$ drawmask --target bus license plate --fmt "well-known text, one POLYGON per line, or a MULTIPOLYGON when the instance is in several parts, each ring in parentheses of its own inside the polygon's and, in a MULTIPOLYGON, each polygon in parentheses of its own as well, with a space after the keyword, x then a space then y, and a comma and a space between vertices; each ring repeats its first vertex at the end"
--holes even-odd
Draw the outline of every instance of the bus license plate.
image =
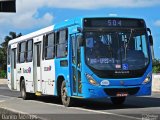
POLYGON ((121 97, 128 96, 128 93, 117 93, 116 96, 121 97))

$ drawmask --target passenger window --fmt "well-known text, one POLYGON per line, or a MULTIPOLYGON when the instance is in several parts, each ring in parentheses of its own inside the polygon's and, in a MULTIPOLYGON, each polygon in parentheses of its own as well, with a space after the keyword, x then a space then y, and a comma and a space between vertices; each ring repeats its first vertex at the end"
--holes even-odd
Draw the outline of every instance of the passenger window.
POLYGON ((19 44, 19 61, 20 63, 24 63, 25 62, 25 58, 26 46, 26 42, 23 42, 19 44))
POLYGON ((27 56, 26 60, 27 62, 31 62, 32 61, 32 57, 33 51, 32 53, 33 49, 33 40, 29 40, 28 42, 27 40, 27 49, 26 56, 27 56))
POLYGON ((55 53, 54 46, 55 46, 54 43, 54 33, 52 33, 47 35, 46 36, 46 40, 44 42, 45 46, 44 50, 45 48, 45 59, 53 59, 55 57, 55 53))
POLYGON ((16 49, 13 49, 14 55, 14 69, 16 69, 16 49))
POLYGON ((36 57, 37 63, 37 67, 40 67, 40 62, 41 50, 41 43, 37 43, 39 44, 36 44, 37 54, 37 59, 36 57))
POLYGON ((68 38, 68 31, 66 30, 61 30, 63 31, 59 31, 57 34, 57 40, 56 38, 57 42, 55 43, 57 43, 56 47, 57 53, 58 54, 56 54, 58 58, 65 57, 68 55, 68 42, 67 44, 68 40, 67 42, 68 38))

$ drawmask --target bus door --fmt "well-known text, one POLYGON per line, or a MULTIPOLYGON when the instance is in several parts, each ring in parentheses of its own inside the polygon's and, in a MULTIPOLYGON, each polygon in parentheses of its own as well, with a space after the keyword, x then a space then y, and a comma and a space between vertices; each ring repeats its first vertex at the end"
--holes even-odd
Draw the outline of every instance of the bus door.
POLYGON ((41 47, 41 37, 38 37, 34 39, 34 52, 33 57, 34 55, 33 60, 33 71, 34 69, 33 74, 34 88, 34 90, 36 93, 37 94, 41 93, 42 89, 41 88, 42 85, 41 74, 42 76, 41 71, 41 50, 42 52, 41 47))
POLYGON ((17 56, 16 58, 17 54, 16 53, 17 49, 15 48, 17 48, 17 44, 13 44, 11 47, 11 89, 13 90, 17 89, 17 85, 16 74, 16 60, 17 56))
POLYGON ((80 34, 73 34, 72 36, 71 34, 72 48, 72 92, 74 96, 81 96, 82 92, 81 94, 82 89, 81 78, 81 56, 80 58, 81 54, 80 52, 81 52, 80 48, 78 44, 78 40, 77 39, 80 34))

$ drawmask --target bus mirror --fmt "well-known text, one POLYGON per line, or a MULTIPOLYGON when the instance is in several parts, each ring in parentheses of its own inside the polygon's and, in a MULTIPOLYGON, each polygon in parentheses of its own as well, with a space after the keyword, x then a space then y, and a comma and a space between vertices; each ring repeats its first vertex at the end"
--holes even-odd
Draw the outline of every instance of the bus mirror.
POLYGON ((80 35, 78 37, 78 43, 79 47, 83 46, 83 37, 84 36, 80 35))
POLYGON ((149 35, 149 41, 151 46, 153 46, 153 39, 152 35, 149 35))

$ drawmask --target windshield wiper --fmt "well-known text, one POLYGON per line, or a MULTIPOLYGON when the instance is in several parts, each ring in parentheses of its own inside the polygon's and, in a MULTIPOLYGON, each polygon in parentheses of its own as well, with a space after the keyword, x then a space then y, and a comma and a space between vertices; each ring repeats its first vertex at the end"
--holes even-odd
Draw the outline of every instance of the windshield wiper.
POLYGON ((133 29, 132 28, 129 36, 129 39, 127 39, 127 43, 125 45, 125 59, 126 61, 127 53, 127 48, 131 39, 133 31, 135 30, 133 29))

